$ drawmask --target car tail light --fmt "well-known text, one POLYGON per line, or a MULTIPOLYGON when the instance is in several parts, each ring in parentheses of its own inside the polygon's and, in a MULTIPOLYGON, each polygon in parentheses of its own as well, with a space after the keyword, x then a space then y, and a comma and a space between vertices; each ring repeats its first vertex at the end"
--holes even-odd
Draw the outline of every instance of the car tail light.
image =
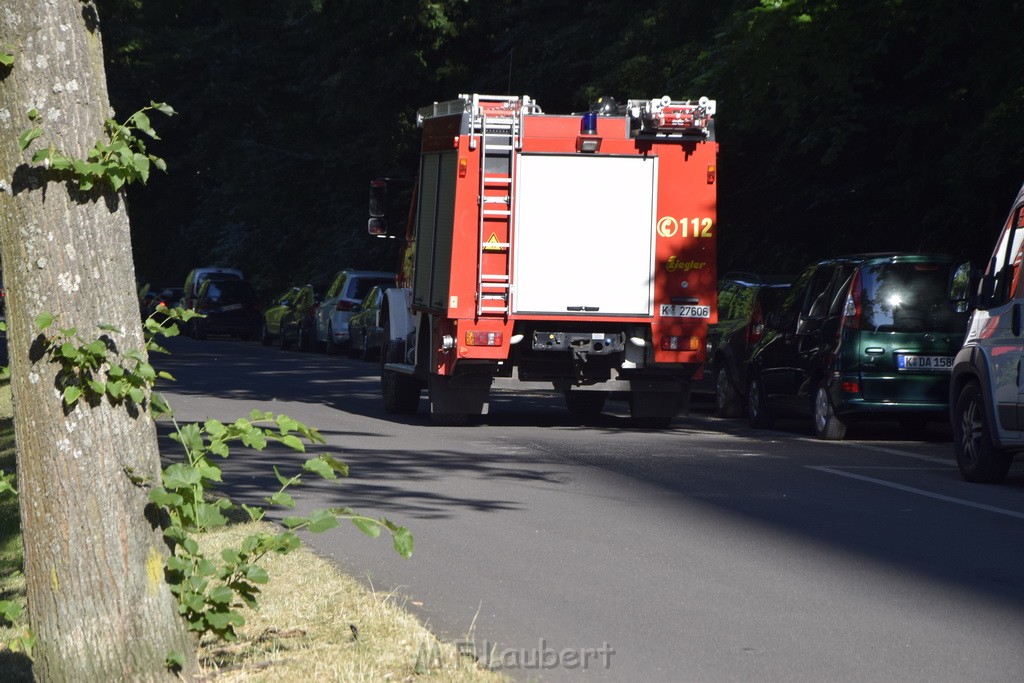
POLYGON ((749 326, 747 332, 747 342, 748 346, 752 346, 758 342, 763 336, 765 329, 765 325, 761 307, 759 303, 755 303, 753 309, 749 326))
POLYGON ((336 311, 350 311, 354 306, 353 302, 348 301, 344 300, 339 300, 336 305, 336 311))
POLYGON ((503 343, 503 332, 477 331, 467 331, 465 337, 465 342, 467 346, 501 346, 503 343))
POLYGON ((861 293, 860 272, 859 270, 854 273, 850 287, 850 291, 846 300, 842 317, 841 326, 848 329, 860 329, 861 308, 861 293))
POLYGON ((843 381, 841 384, 842 391, 846 393, 853 394, 859 394, 860 392, 859 382, 855 381, 843 381))

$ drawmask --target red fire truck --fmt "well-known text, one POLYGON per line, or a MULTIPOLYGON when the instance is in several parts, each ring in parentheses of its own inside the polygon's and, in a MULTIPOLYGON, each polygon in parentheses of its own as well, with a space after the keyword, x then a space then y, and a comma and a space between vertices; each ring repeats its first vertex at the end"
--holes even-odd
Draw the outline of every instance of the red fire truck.
MULTIPOLYGON (((668 97, 619 103, 604 97, 585 114, 546 115, 529 96, 472 95, 424 107, 417 116, 422 132, 420 166, 409 213, 399 286, 386 292, 380 316, 384 330, 381 370, 384 405, 390 413, 414 413, 425 387, 433 421, 458 424, 470 415, 487 414, 490 391, 554 391, 563 393, 569 410, 581 416, 599 414, 608 398, 628 400, 632 419, 653 426, 663 426, 688 405, 690 381, 698 377, 704 362, 707 326, 716 320, 716 218, 717 144, 714 133, 715 100, 675 101, 668 97)), ((387 237, 388 180, 371 183, 369 233, 387 237)))

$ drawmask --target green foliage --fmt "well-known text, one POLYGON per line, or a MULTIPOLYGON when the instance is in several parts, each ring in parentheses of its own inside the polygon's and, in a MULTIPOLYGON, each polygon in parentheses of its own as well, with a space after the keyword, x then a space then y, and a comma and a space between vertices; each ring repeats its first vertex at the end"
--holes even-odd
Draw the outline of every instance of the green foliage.
MULTIPOLYGON (((275 443, 304 454, 307 444, 325 444, 319 432, 286 415, 255 411, 228 424, 215 420, 177 426, 172 438, 184 448, 184 460, 164 467, 159 484, 126 470, 125 474, 135 485, 150 487, 148 499, 162 511, 165 519, 164 534, 173 549, 167 563, 166 579, 190 630, 234 641, 236 629, 245 624, 242 607, 257 609, 260 587, 270 579, 261 562, 271 553, 286 554, 301 546, 297 531, 322 532, 339 526, 339 520, 349 519, 361 532, 376 539, 384 529, 392 534, 395 551, 407 559, 415 549, 410 531, 384 518, 374 519, 357 514, 349 508, 314 511, 305 516, 285 516, 281 533, 258 533, 245 538, 240 547, 225 549, 217 559, 204 555, 196 536, 228 524, 227 512, 236 507, 227 497, 212 495, 216 485, 222 482, 222 471, 214 458, 229 458, 231 443, 260 451, 275 443)), ((74 410, 82 403, 93 407, 104 399, 115 405, 149 406, 153 413, 170 414, 170 408, 153 388, 158 379, 173 379, 168 373, 156 371, 141 352, 130 350, 121 354, 108 334, 95 339, 83 339, 73 327, 41 336, 48 361, 58 364, 57 381, 66 410, 74 410)), ((301 484, 306 473, 330 480, 349 475, 347 466, 326 453, 306 459, 298 473, 284 474, 274 466, 279 488, 264 498, 267 507, 241 505, 252 521, 263 520, 268 507, 295 508, 290 489, 301 484)), ((159 306, 157 312, 167 317, 159 323, 150 315, 144 326, 149 351, 167 352, 154 341, 157 336, 175 336, 178 332, 177 323, 192 318, 190 311, 159 306)), ((44 334, 57 322, 51 313, 43 313, 36 317, 36 325, 44 334)), ((11 489, 10 476, 0 471, 0 492, 11 489)), ((0 604, 0 616, 7 610, 17 617, 17 605, 0 604)), ((168 667, 181 666, 173 652, 167 658, 168 667)), ((98 325, 102 333, 117 332, 114 326, 98 325)))
MULTIPOLYGON (((307 444, 325 443, 320 433, 287 416, 257 411, 228 425, 216 420, 181 426, 171 437, 185 448, 185 461, 167 466, 163 472, 161 484, 150 491, 150 500, 165 512, 169 521, 164 532, 174 550, 168 562, 168 581, 179 602, 179 609, 192 631, 213 633, 227 640, 235 640, 235 630, 245 623, 240 607, 258 608, 259 587, 270 579, 260 562, 271 553, 287 554, 301 545, 296 531, 322 532, 337 527, 340 519, 348 519, 367 535, 377 537, 384 528, 393 534, 395 551, 409 558, 414 548, 409 531, 385 519, 372 519, 358 515, 349 509, 314 511, 308 515, 284 517, 285 532, 254 534, 243 540, 241 547, 223 550, 219 559, 205 556, 194 536, 229 524, 225 513, 234 506, 227 498, 210 496, 211 489, 222 480, 222 472, 213 458, 228 458, 231 443, 239 443, 260 452, 275 442, 304 453, 307 444)), ((299 472, 287 476, 274 466, 279 488, 264 498, 267 506, 294 508, 295 502, 288 490, 302 483, 303 474, 314 474, 329 480, 348 475, 348 467, 325 453, 306 460, 299 472)), ((243 509, 254 522, 263 519, 267 508, 242 505, 243 509)))
MULTIPOLYGON (((112 339, 107 334, 93 339, 83 339, 75 328, 66 328, 42 337, 44 350, 50 361, 59 365, 56 380, 62 391, 62 399, 67 409, 72 409, 81 401, 94 406, 105 398, 115 405, 126 404, 144 407, 152 397, 153 411, 159 414, 166 412, 166 404, 158 394, 154 395, 152 390, 157 378, 172 379, 168 373, 156 371, 141 352, 134 350, 120 353, 112 339)), ((151 318, 147 319, 147 330, 152 330, 154 325, 163 333, 169 336, 177 334, 178 330, 173 317, 160 324, 151 318)), ((53 326, 55 319, 50 313, 43 313, 36 317, 36 326, 44 333, 53 326)), ((102 324, 97 327, 104 332, 118 332, 118 327, 102 324)))
MULTIPOLYGON (((90 191, 97 183, 106 183, 115 193, 126 184, 137 182, 144 184, 148 181, 151 166, 166 172, 166 161, 148 152, 142 135, 154 140, 160 139, 153 128, 147 112, 156 111, 172 117, 176 112, 166 103, 151 102, 149 106, 144 107, 133 114, 122 124, 111 118, 105 121, 105 129, 109 141, 97 141, 85 160, 75 158, 62 153, 52 146, 36 151, 32 158, 33 163, 40 163, 53 171, 66 171, 72 174, 82 191, 90 191)), ((19 148, 24 152, 33 141, 43 135, 42 127, 36 126, 19 135, 19 148)), ((33 109, 27 115, 34 123, 40 118, 37 110, 33 109)))
POLYGON ((15 55, 9 46, 6 46, 0 49, 0 67, 4 67, 8 68, 13 66, 15 62, 15 55))

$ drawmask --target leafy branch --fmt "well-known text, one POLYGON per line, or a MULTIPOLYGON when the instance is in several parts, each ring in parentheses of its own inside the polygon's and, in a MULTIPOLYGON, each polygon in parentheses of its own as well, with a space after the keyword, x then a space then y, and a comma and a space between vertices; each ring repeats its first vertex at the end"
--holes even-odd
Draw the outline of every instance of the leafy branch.
MULTIPOLYGON (((166 161, 148 152, 145 143, 140 134, 154 140, 160 140, 152 126, 148 112, 156 111, 168 116, 176 114, 171 106, 165 103, 152 102, 147 106, 137 111, 122 123, 108 117, 104 125, 109 141, 97 141, 85 160, 69 156, 58 150, 52 145, 35 152, 31 160, 55 171, 68 171, 72 173, 82 191, 90 191, 96 184, 105 182, 116 192, 126 184, 136 182, 147 183, 152 166, 166 172, 166 161)), ((19 147, 24 152, 33 141, 43 135, 43 129, 37 124, 19 136, 19 147)), ((35 124, 42 115, 34 109, 28 112, 29 119, 35 124)))

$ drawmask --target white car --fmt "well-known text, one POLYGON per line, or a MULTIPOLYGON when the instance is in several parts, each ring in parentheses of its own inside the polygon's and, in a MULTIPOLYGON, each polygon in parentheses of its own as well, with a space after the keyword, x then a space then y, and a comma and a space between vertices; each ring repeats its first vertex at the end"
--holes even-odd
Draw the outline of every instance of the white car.
POLYGON ((345 269, 337 273, 316 311, 316 342, 329 354, 336 354, 350 343, 349 320, 355 309, 374 286, 379 286, 383 288, 395 287, 396 274, 391 272, 345 269))

